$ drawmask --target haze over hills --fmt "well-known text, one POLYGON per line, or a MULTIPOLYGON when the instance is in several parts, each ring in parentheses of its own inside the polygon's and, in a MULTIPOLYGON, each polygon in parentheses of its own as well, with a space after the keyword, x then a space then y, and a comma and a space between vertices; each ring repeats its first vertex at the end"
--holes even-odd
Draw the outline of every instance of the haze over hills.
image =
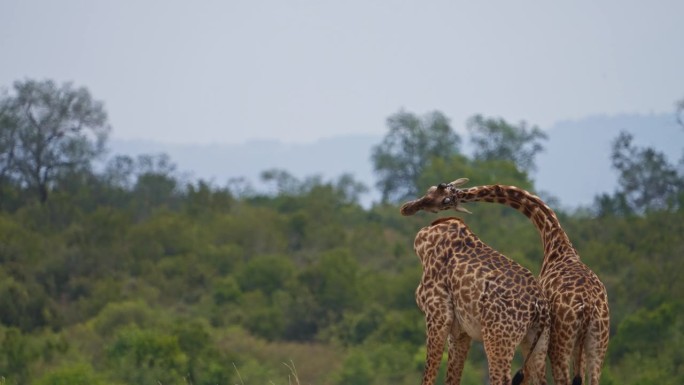
MULTIPOLYGON (((191 178, 207 180, 218 186, 226 186, 228 179, 244 177, 253 185, 261 191, 260 176, 262 171, 276 168, 281 169, 300 179, 318 174, 325 180, 335 179, 344 173, 350 173, 359 181, 367 185, 372 191, 362 198, 365 205, 378 200, 370 156, 371 148, 381 142, 383 136, 369 135, 350 135, 325 138, 312 143, 292 144, 275 141, 252 141, 241 144, 172 144, 153 141, 110 139, 110 154, 123 154, 130 155, 167 153, 180 172, 187 172, 191 178)), ((598 193, 613 193, 617 185, 617 176, 610 163, 611 143, 622 130, 633 133, 635 145, 652 147, 666 154, 669 162, 677 163, 684 154, 684 128, 676 124, 673 114, 593 116, 571 121, 561 121, 546 129, 549 139, 545 144, 546 151, 537 156, 538 171, 533 175, 537 191, 558 198, 562 207, 567 208, 590 205, 598 193)), ((463 136, 463 152, 470 153, 469 140, 463 136)))

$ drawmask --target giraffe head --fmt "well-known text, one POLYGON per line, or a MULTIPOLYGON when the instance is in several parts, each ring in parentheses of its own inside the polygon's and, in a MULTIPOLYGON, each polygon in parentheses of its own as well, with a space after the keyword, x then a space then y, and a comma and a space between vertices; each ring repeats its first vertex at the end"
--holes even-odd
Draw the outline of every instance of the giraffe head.
POLYGON ((424 196, 418 199, 406 202, 401 206, 400 211, 402 215, 407 216, 412 215, 421 210, 427 211, 435 213, 439 211, 451 209, 462 212, 471 213, 469 211, 454 201, 455 195, 460 190, 456 188, 468 182, 469 178, 460 178, 450 183, 443 183, 429 188, 424 196))

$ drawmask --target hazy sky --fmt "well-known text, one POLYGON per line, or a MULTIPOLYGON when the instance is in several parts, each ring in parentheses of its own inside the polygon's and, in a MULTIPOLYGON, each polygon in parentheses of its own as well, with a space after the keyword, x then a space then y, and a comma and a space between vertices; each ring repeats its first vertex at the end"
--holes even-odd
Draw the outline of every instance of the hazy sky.
POLYGON ((402 108, 418 113, 439 109, 452 119, 453 127, 462 131, 466 118, 476 113, 499 116, 515 123, 522 119, 546 129, 556 121, 596 114, 672 112, 675 101, 684 98, 684 1, 570 1, 564 2, 518 1, 284 1, 141 1, 1 0, 0 5, 0 86, 8 87, 17 79, 31 78, 73 82, 88 88, 95 97, 105 102, 113 128, 113 139, 149 139, 181 143, 239 143, 252 139, 276 139, 289 142, 303 142, 350 133, 384 135, 386 117, 402 108))

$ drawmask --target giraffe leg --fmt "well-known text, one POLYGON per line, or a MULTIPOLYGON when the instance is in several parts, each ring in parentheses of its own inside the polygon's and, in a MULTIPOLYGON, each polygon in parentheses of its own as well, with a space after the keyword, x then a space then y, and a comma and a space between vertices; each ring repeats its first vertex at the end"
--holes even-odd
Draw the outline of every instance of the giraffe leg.
POLYGON ((427 331, 426 354, 426 364, 423 378, 422 385, 433 385, 436 380, 444 349, 445 343, 453 318, 445 305, 438 310, 436 314, 426 314, 426 327, 427 331))
POLYGON ((576 339, 575 335, 569 335, 564 333, 559 322, 554 321, 551 332, 548 353, 550 360, 554 382, 555 385, 568 385, 571 383, 570 374, 570 363, 576 339))
POLYGON ((448 355, 448 365, 446 377, 446 385, 456 385, 460 384, 465 361, 470 347, 471 339, 466 333, 456 330, 453 327, 449 336, 448 355))
POLYGON ((487 356, 489 371, 489 385, 511 385, 511 365, 515 351, 516 343, 500 336, 494 335, 483 330, 483 340, 485 351, 487 356))
POLYGON ((607 349, 609 324, 607 320, 605 321, 602 320, 597 322, 597 326, 595 329, 591 329, 587 334, 587 340, 584 347, 586 354, 587 369, 588 369, 587 377, 588 385, 598 385, 600 380, 603 363, 607 349))

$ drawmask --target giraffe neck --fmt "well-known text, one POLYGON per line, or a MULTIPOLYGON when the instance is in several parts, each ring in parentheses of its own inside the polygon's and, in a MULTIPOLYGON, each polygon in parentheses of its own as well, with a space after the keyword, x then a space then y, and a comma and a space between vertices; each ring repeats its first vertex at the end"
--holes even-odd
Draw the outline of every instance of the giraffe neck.
POLYGON ((538 197, 524 190, 513 186, 497 185, 488 185, 459 190, 463 194, 456 199, 461 202, 475 202, 479 201, 502 204, 513 208, 519 211, 529 218, 538 230, 540 234, 544 250, 544 259, 542 267, 542 275, 548 266, 563 259, 579 258, 567 235, 561 226, 553 210, 549 207, 538 197))

